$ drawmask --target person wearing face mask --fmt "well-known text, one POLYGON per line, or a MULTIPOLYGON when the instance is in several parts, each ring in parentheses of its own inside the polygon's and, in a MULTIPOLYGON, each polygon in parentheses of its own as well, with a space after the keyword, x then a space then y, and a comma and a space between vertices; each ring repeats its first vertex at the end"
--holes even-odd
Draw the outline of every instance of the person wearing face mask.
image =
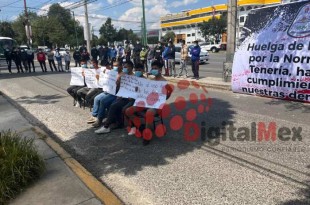
POLYGON ((168 45, 168 49, 167 54, 168 63, 169 73, 171 77, 172 75, 172 71, 173 73, 173 77, 176 77, 175 60, 175 46, 174 46, 172 41, 169 41, 168 45))
POLYGON ((75 49, 74 53, 73 54, 73 58, 75 62, 75 67, 79 67, 78 66, 80 67, 81 66, 80 62, 81 58, 81 54, 78 49, 75 49))
POLYGON ((30 49, 28 50, 27 51, 27 59, 29 70, 30 73, 31 71, 31 66, 32 64, 33 72, 35 72, 34 59, 34 52, 30 49))
POLYGON ((163 61, 162 54, 164 50, 164 47, 163 47, 161 42, 159 41, 157 45, 154 50, 154 60, 156 60, 162 63, 163 65, 163 61))
POLYGON ((88 52, 87 53, 87 49, 83 49, 81 53, 81 61, 82 59, 87 62, 90 60, 90 56, 88 52))
MULTIPOLYGON (((103 126, 94 132, 97 134, 102 134, 111 132, 111 128, 118 128, 123 127, 123 123, 122 112, 123 108, 129 103, 132 102, 133 104, 134 100, 135 99, 129 98, 117 97, 115 101, 111 105, 107 115, 107 119, 103 122, 103 126)), ((125 63, 123 69, 123 74, 121 75, 133 75, 133 63, 130 61, 125 63)))
POLYGON ((19 74, 21 70, 22 73, 24 73, 21 63, 21 55, 19 49, 20 48, 17 48, 13 49, 12 55, 13 59, 18 71, 19 74))
MULTIPOLYGON (((85 80, 84 82, 84 86, 77 86, 73 85, 68 88, 67 89, 68 95, 69 93, 71 97, 72 96, 74 100, 74 106, 79 107, 80 107, 81 100, 80 102, 77 95, 77 91, 82 88, 86 86, 85 80)), ((81 66, 83 69, 88 67, 87 66, 87 65, 85 61, 81 61, 81 66)))
POLYGON ((128 41, 126 41, 125 44, 124 52, 125 54, 126 62, 130 61, 131 55, 131 49, 128 41))
POLYGON ((39 61, 41 69, 42 69, 42 72, 47 72, 45 60, 46 60, 45 53, 41 50, 43 49, 39 49, 39 52, 37 54, 37 60, 39 61))
POLYGON ((200 56, 200 52, 201 50, 199 44, 198 46, 198 41, 194 41, 194 46, 191 50, 190 52, 191 56, 192 66, 192 70, 194 77, 193 75, 193 79, 199 80, 199 68, 200 56))
POLYGON ((12 71, 11 73, 12 58, 12 53, 9 48, 6 48, 5 52, 4 53, 5 58, 7 62, 9 74, 10 73, 11 75, 12 71))
POLYGON ((28 66, 27 63, 28 65, 27 58, 27 54, 25 50, 23 49, 21 49, 21 60, 22 64, 27 72, 28 70, 28 66))
POLYGON ((65 68, 68 73, 70 69, 70 64, 71 58, 69 50, 66 50, 66 53, 64 54, 65 68))
MULTIPOLYGON (((125 113, 127 117, 130 121, 134 123, 135 127, 139 128, 141 131, 143 139, 143 145, 147 145, 150 143, 153 134, 151 128, 152 130, 154 118, 157 115, 161 115, 162 113, 162 109, 146 108, 133 106, 126 109, 125 113), (138 113, 140 113, 141 112, 145 112, 145 119, 143 120, 139 117, 138 113), (139 123, 138 121, 134 119, 139 119, 139 123), (144 123, 145 121, 145 125, 141 125, 144 123)), ((152 66, 151 73, 151 74, 155 77, 150 80, 161 81, 165 81, 167 80, 163 77, 161 73, 162 69, 162 64, 158 61, 154 61, 151 66, 152 66)), ((172 88, 168 83, 165 88, 165 90, 167 94, 167 99, 169 98, 172 92, 172 88)))
POLYGON ((183 72, 184 69, 185 73, 186 77, 188 77, 187 65, 188 57, 188 48, 185 42, 185 40, 182 40, 181 47, 181 58, 180 67, 180 71, 178 75, 178 77, 182 76, 183 72))
POLYGON ((147 58, 148 48, 147 50, 146 46, 143 46, 141 51, 140 54, 140 60, 141 64, 145 67, 147 67, 147 58))
POLYGON ((98 95, 94 98, 94 102, 93 106, 92 115, 87 121, 88 125, 89 124, 95 123, 92 126, 95 128, 101 127, 104 120, 105 122, 107 116, 106 115, 112 103, 116 100, 117 96, 115 95, 118 91, 120 86, 120 80, 122 73, 122 65, 120 62, 116 61, 115 63, 114 61, 112 68, 110 68, 109 64, 107 63, 106 65, 106 69, 107 69, 112 69, 114 72, 118 72, 116 83, 116 92, 114 95, 109 93, 103 92, 98 95))
POLYGON ((61 49, 57 48, 55 52, 55 58, 57 62, 58 71, 60 72, 64 72, 62 64, 62 56, 59 51, 61 49))

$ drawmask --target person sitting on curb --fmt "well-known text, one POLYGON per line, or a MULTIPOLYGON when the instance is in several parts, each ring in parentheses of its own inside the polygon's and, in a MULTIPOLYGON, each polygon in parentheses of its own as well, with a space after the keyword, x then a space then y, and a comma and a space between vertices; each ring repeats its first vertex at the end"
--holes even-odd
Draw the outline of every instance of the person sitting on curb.
MULTIPOLYGON (((95 133, 98 134, 108 133, 111 131, 111 127, 110 126, 114 123, 115 123, 117 128, 118 128, 122 127, 123 123, 122 116, 122 111, 123 107, 127 105, 130 102, 134 103, 134 99, 130 98, 117 97, 117 98, 110 107, 107 117, 107 118, 100 129, 96 130, 95 133)), ((126 62, 122 70, 123 71, 121 75, 133 75, 133 64, 130 60, 129 62, 126 62)))
MULTIPOLYGON (((91 99, 95 96, 102 92, 102 89, 98 88, 93 88, 83 87, 77 91, 77 97, 78 101, 76 107, 80 107, 82 100, 83 97, 84 99, 87 103, 91 103, 91 99)), ((90 69, 95 69, 96 71, 96 78, 99 79, 100 71, 99 67, 98 66, 98 61, 94 59, 91 62, 90 69)), ((84 76, 84 71, 83 74, 84 76)))
MULTIPOLYGON (((106 110, 108 110, 113 102, 117 99, 116 94, 118 91, 120 84, 120 80, 122 68, 122 64, 117 61, 113 63, 113 70, 117 72, 118 72, 118 74, 116 84, 116 92, 114 95, 104 92, 101 93, 94 98, 94 100, 92 112, 92 116, 87 121, 88 125, 89 124, 95 123, 91 126, 97 128, 101 126, 103 121, 106 116, 106 110)), ((106 69, 110 69, 108 62, 106 62, 106 69)))
MULTIPOLYGON (((154 117, 157 115, 161 115, 163 110, 159 109, 151 108, 146 108, 134 106, 127 108, 125 112, 126 116, 132 121, 130 122, 134 122, 135 127, 139 128, 140 129, 141 128, 143 139, 143 145, 148 145, 150 142, 152 138, 152 133, 151 129, 153 125, 154 117), (143 130, 144 126, 141 126, 143 122, 142 123, 141 119, 138 114, 141 112, 146 112, 145 115, 145 130, 144 128, 143 130), (140 121, 140 123, 133 119, 137 118, 141 120, 140 121)), ((156 76, 150 80, 160 81, 166 81, 166 80, 162 75, 162 65, 159 61, 154 61, 151 65, 152 67, 151 71, 151 75, 156 76)), ((172 92, 172 90, 171 86, 167 84, 165 88, 167 96, 167 100, 169 98, 172 92)))
MULTIPOLYGON (((145 78, 143 74, 145 69, 144 68, 143 64, 139 63, 135 66, 135 70, 134 75, 138 77, 145 78)), ((137 129, 134 124, 134 122, 129 119, 125 114, 124 116, 126 119, 128 123, 128 127, 130 128, 128 133, 129 136, 134 135, 136 133, 136 129, 137 129)), ((124 113, 125 113, 127 109, 128 108, 133 106, 134 102, 135 101, 130 101, 125 107, 124 105, 123 112, 124 113)), ((139 88, 135 88, 137 92, 138 89, 139 88)))
MULTIPOLYGON (((75 104, 74 102, 74 106, 75 106, 79 107, 80 105, 79 101, 78 103, 77 92, 78 90, 84 87, 86 87, 85 78, 84 81, 84 86, 79 86, 73 85, 68 88, 67 87, 67 92, 73 97, 75 104)), ((81 67, 84 68, 82 69, 87 68, 87 62, 85 61, 81 61, 81 67)))

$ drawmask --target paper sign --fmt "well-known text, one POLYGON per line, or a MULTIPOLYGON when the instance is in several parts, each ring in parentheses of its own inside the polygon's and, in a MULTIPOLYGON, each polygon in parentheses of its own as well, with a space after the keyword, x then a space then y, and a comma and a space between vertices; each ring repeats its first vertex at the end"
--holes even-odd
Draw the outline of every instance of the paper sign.
POLYGON ((71 73, 71 78, 70 85, 80 86, 84 86, 84 78, 82 74, 83 70, 81 67, 72 67, 71 69, 70 67, 71 73))
POLYGON ((132 75, 123 75, 121 78, 120 88, 116 96, 127 98, 137 98, 138 90, 138 88, 146 84, 146 79, 132 75))
POLYGON ((96 75, 98 71, 94 69, 84 69, 85 81, 88 88, 98 88, 98 81, 96 77, 96 75))
POLYGON ((99 78, 98 87, 104 89, 102 90, 110 94, 115 95, 116 91, 116 83, 118 72, 111 70, 107 70, 106 68, 105 73, 101 72, 99 78))
POLYGON ((152 108, 160 109, 162 106, 166 101, 166 95, 165 86, 167 85, 167 81, 157 81, 153 80, 143 79, 145 81, 142 81, 143 83, 139 88, 137 96, 135 101, 134 106, 152 108))

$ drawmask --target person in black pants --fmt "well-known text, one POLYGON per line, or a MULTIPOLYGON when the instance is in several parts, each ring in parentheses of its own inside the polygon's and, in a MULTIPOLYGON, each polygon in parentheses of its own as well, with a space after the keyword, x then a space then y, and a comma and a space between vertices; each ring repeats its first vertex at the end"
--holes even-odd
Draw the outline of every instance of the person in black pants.
POLYGON ((68 88, 67 87, 67 91, 70 95, 71 96, 72 96, 74 100, 74 105, 73 103, 74 107, 77 103, 78 101, 77 91, 86 86, 77 86, 73 85, 71 86, 68 88))
POLYGON ((21 49, 21 61, 24 67, 26 72, 28 71, 28 64, 27 66, 28 63, 27 58, 27 54, 25 50, 23 49, 21 49))
POLYGON ((31 72, 31 66, 32 64, 33 72, 35 72, 34 59, 34 52, 31 50, 27 50, 27 58, 28 64, 29 72, 31 72))
POLYGON ((11 71, 12 57, 12 53, 9 48, 6 48, 5 53, 4 51, 4 55, 8 65, 8 69, 9 73, 13 73, 11 71))
POLYGON ((12 53, 13 59, 16 65, 18 72, 19 74, 21 70, 22 73, 24 73, 21 63, 21 55, 19 49, 20 48, 15 48, 13 52, 12 53))
POLYGON ((77 48, 76 49, 74 53, 73 52, 73 57, 75 61, 75 66, 76 68, 79 64, 79 67, 81 67, 81 62, 80 64, 81 58, 81 54, 77 48))

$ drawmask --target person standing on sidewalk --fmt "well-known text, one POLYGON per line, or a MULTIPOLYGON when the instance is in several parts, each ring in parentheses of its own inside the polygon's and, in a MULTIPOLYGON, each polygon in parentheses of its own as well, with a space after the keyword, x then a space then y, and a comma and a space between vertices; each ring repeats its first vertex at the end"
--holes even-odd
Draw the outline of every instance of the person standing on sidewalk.
POLYGON ((185 72, 186 77, 188 77, 187 65, 188 57, 189 57, 188 54, 188 47, 186 43, 185 44, 185 40, 182 40, 181 47, 181 58, 180 67, 180 71, 178 75, 178 77, 181 77, 183 73, 183 69, 185 72))
POLYGON ((141 63, 144 67, 145 69, 147 66, 147 55, 148 51, 145 46, 143 46, 141 51, 140 54, 140 59, 141 63))
POLYGON ((78 49, 76 49, 73 54, 74 62, 75 60, 75 67, 78 67, 78 64, 80 68, 81 66, 81 62, 80 64, 81 58, 81 54, 78 49))
POLYGON ((11 75, 12 71, 11 73, 12 58, 12 53, 9 48, 6 48, 5 53, 4 51, 4 55, 8 65, 8 70, 11 75))
POLYGON ((62 56, 59 51, 59 48, 57 48, 55 53, 55 57, 57 62, 58 71, 60 72, 64 72, 62 64, 62 56))
POLYGON ((133 54, 134 65, 137 65, 135 64, 140 63, 140 53, 142 49, 142 47, 139 41, 137 41, 135 47, 134 45, 133 54))
POLYGON ((43 49, 39 49, 39 52, 37 54, 37 60, 39 61, 42 71, 43 72, 47 72, 45 60, 46 60, 45 53, 41 50, 43 49), (44 65, 44 69, 43 67, 44 65))
POLYGON ((26 71, 28 71, 28 66, 27 63, 28 65, 27 58, 27 54, 25 50, 23 49, 21 49, 21 61, 26 71))
POLYGON ((175 61, 175 46, 174 46, 172 41, 169 41, 168 46, 168 50, 167 54, 168 64, 170 76, 172 76, 172 70, 173 72, 173 77, 176 77, 175 61))
POLYGON ((93 59, 98 60, 99 52, 96 47, 94 44, 91 50, 91 51, 92 61, 93 59))
POLYGON ((169 76, 169 70, 168 57, 168 53, 169 47, 166 45, 164 45, 164 47, 162 55, 162 61, 164 62, 163 66, 164 66, 165 73, 164 76, 169 76))
POLYGON ((54 59, 54 53, 52 49, 47 53, 47 54, 49 65, 49 66, 51 70, 52 72, 53 70, 53 66, 56 72, 57 70, 54 59))
POLYGON ((14 46, 13 50, 14 49, 12 53, 12 56, 18 71, 19 74, 21 70, 22 73, 24 73, 21 63, 21 55, 19 49, 20 48, 15 48, 14 46))
POLYGON ((27 58, 29 70, 30 73, 31 71, 31 66, 32 64, 33 72, 35 72, 34 59, 34 52, 30 49, 28 50, 27 51, 27 58))
POLYGON ((153 46, 150 46, 149 50, 147 54, 147 65, 145 69, 145 72, 148 73, 151 67, 151 65, 154 60, 154 51, 155 53, 154 48, 153 46))
POLYGON ((70 69, 70 64, 71 58, 69 50, 66 50, 66 53, 64 54, 65 68, 68 73, 70 69))
POLYGON ((194 46, 191 50, 190 52, 191 56, 192 68, 193 75, 194 75, 192 79, 200 80, 199 79, 199 68, 200 56, 200 52, 201 50, 199 44, 198 46, 198 41, 194 41, 195 45, 194 46))
POLYGON ((131 49, 128 41, 126 41, 125 44, 124 52, 125 54, 126 62, 130 61, 131 55, 131 49))

